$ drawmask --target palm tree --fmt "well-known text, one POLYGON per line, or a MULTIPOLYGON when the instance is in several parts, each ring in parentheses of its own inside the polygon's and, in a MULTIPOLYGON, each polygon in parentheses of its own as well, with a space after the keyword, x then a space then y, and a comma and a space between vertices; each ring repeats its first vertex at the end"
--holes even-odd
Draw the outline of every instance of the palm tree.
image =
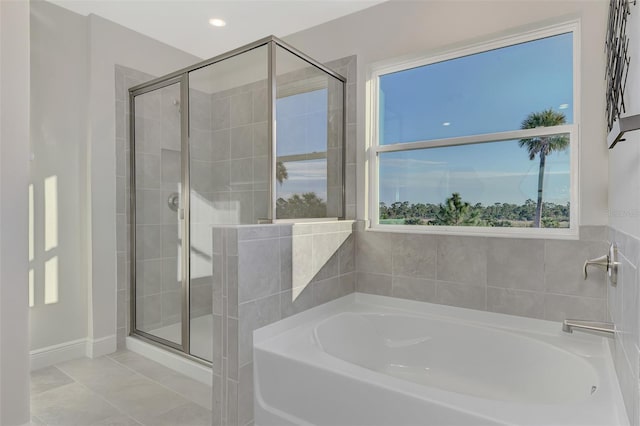
POLYGON ((463 202, 460 193, 453 193, 451 197, 446 199, 445 204, 439 204, 439 210, 435 215, 435 219, 429 222, 429 224, 436 225, 476 226, 481 225, 480 212, 472 207, 468 202, 463 202))
POLYGON ((276 166, 276 180, 282 185, 283 181, 287 179, 288 177, 288 172, 286 168, 286 167, 282 161, 277 161, 276 166))
MULTIPOLYGON (((543 184, 546 158, 551 152, 565 150, 569 145, 569 138, 565 135, 552 135, 548 136, 538 136, 519 140, 519 147, 526 147, 530 160, 534 160, 538 154, 540 159, 539 168, 537 202, 534 220, 533 227, 541 227, 543 184)), ((566 123, 566 118, 563 113, 554 111, 550 108, 546 110, 529 114, 523 121, 521 125, 521 129, 530 129, 540 127, 548 127, 560 125, 566 123)))

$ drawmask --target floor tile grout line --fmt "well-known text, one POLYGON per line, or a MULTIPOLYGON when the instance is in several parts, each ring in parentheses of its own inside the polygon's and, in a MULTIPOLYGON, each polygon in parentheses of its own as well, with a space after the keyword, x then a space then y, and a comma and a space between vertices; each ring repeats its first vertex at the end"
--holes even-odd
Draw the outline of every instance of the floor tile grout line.
POLYGON ((62 385, 49 389, 45 390, 47 391, 40 392, 36 394, 31 394, 31 399, 33 399, 35 397, 39 397, 47 393, 57 390, 64 387, 69 386, 75 383, 80 383, 75 380, 74 380, 70 383, 66 383, 62 385))
MULTIPOLYGON (((80 385, 99 397, 113 407, 120 413, 132 419, 138 423, 142 426, 146 426, 146 423, 136 417, 132 414, 120 408, 107 398, 95 391, 90 388, 84 384, 78 381, 75 382, 80 385)), ((135 374, 147 379, 146 377, 136 371, 113 360, 108 356, 105 357, 108 358, 119 365, 121 365, 127 369, 135 372, 135 374)), ((158 416, 166 413, 172 409, 158 413, 153 413, 158 416)))
MULTIPOLYGON (((106 398, 98 393, 79 381, 70 376, 73 380, 73 383, 69 383, 59 387, 50 390, 56 390, 66 386, 70 386, 71 385, 76 384, 80 386, 86 390, 93 396, 97 397, 105 402, 110 406, 116 410, 120 415, 124 415, 130 418, 144 426, 144 424, 140 422, 131 415, 125 412, 118 407, 106 398)), ((109 416, 102 420, 105 420, 115 416, 109 416)), ((50 391, 46 391, 38 395, 40 395, 50 391)), ((59 368, 55 364, 54 367, 59 368)), ((47 422, 41 422, 46 423, 47 422)))
MULTIPOLYGON (((139 376, 179 396, 184 398, 186 402, 195 404, 205 409, 208 409, 189 398, 146 376, 134 369, 113 359, 110 355, 103 356, 120 367, 133 372, 134 374, 139 376)), ((125 415, 133 419, 137 422, 144 426, 146 424, 132 414, 125 411, 120 408, 111 401, 93 390, 70 375, 65 373, 74 380, 74 382, 79 384, 101 398, 123 415, 125 415)), ((165 414, 174 408, 162 412, 154 413, 157 416, 165 414)), ((177 406, 179 407, 186 404, 181 404, 177 406)), ((59 369, 58 365, 53 365, 59 369)))
MULTIPOLYGON (((175 390, 160 382, 145 375, 131 367, 116 360, 111 357, 110 354, 105 356, 110 359, 114 362, 123 367, 132 371, 148 380, 153 383, 157 384, 162 387, 184 398, 189 402, 193 403, 206 409, 210 411, 212 408, 204 407, 199 403, 182 393, 175 390)), ((173 374, 177 373, 172 370, 171 373, 173 374)), ((207 386, 207 385, 201 383, 202 385, 207 386)), ((163 366, 165 368, 169 368, 164 366, 163 366)))
MULTIPOLYGON (((50 365, 52 366, 44 367, 44 368, 33 371, 30 374, 30 385, 33 378, 33 373, 46 369, 50 368, 54 368, 57 370, 67 378, 73 382, 76 380, 73 378, 60 369, 55 365, 50 365)), ((40 395, 41 394, 50 390, 56 389, 70 383, 63 383, 65 384, 61 385, 35 393, 34 394, 30 388, 30 396, 40 395)))

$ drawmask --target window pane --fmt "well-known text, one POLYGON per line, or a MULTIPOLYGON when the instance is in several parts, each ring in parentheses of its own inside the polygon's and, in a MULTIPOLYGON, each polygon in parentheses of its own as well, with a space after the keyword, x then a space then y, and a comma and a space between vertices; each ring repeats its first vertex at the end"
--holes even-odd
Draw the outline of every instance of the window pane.
MULTIPOLYGON (((539 153, 529 160, 529 140, 525 140, 521 148, 519 139, 470 145, 454 146, 379 154, 379 193, 380 209, 379 216, 381 224, 403 224, 461 226, 533 227, 538 206, 538 190, 541 161, 539 153)), ((570 206, 570 159, 569 134, 530 139, 534 150, 537 143, 547 143, 554 147, 544 159, 540 228, 569 228, 570 206)))
POLYGON ((379 109, 379 145, 474 135, 520 129, 526 117, 533 112, 551 109, 564 115, 566 124, 573 123, 573 58, 572 33, 558 35, 385 75, 380 76, 379 109))

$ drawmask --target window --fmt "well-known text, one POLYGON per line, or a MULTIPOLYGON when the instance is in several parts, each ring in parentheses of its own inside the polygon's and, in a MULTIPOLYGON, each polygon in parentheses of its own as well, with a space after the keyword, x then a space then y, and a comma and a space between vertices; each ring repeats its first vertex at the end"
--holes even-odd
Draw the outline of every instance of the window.
POLYGON ((406 231, 408 225, 417 230, 451 233, 508 234, 539 236, 577 236, 577 178, 578 128, 576 22, 484 44, 434 57, 376 67, 372 73, 370 99, 371 134, 370 163, 370 211, 372 228, 406 231))

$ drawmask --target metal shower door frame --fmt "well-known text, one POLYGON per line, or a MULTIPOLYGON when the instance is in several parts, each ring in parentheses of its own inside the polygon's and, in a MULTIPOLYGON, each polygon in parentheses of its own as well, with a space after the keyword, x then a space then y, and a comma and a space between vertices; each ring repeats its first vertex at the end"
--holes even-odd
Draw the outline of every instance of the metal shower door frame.
POLYGON ((129 123, 130 145, 130 211, 129 215, 131 227, 130 236, 130 311, 129 334, 140 338, 153 345, 162 347, 197 362, 210 366, 211 362, 190 354, 190 198, 191 194, 190 177, 189 132, 189 73, 266 45, 267 49, 268 133, 269 206, 267 222, 276 222, 276 122, 277 83, 276 78, 276 48, 280 47, 330 76, 342 82, 343 91, 342 162, 342 215, 339 219, 344 219, 346 207, 345 187, 346 169, 346 78, 332 70, 274 36, 269 36, 249 44, 142 84, 129 88, 130 118, 129 123), (182 232, 181 261, 182 312, 181 337, 181 345, 137 329, 136 324, 136 230, 135 161, 135 97, 169 86, 174 84, 180 84, 181 162, 181 173, 182 207, 178 212, 182 232))
POLYGON ((129 90, 129 96, 130 118, 129 122, 130 142, 130 189, 129 193, 130 207, 130 222, 131 226, 130 237, 130 310, 129 335, 134 335, 154 344, 158 344, 206 364, 204 360, 190 355, 190 291, 189 266, 190 234, 189 229, 190 225, 188 216, 190 199, 189 164, 189 110, 188 75, 184 74, 156 81, 151 84, 146 84, 142 87, 134 87, 129 90), (180 256, 181 276, 181 343, 179 344, 138 329, 136 313, 137 309, 136 248, 137 241, 136 218, 136 172, 135 101, 136 97, 162 89, 176 84, 180 87, 180 107, 181 185, 182 196, 181 206, 178 210, 178 219, 182 237, 180 256))

